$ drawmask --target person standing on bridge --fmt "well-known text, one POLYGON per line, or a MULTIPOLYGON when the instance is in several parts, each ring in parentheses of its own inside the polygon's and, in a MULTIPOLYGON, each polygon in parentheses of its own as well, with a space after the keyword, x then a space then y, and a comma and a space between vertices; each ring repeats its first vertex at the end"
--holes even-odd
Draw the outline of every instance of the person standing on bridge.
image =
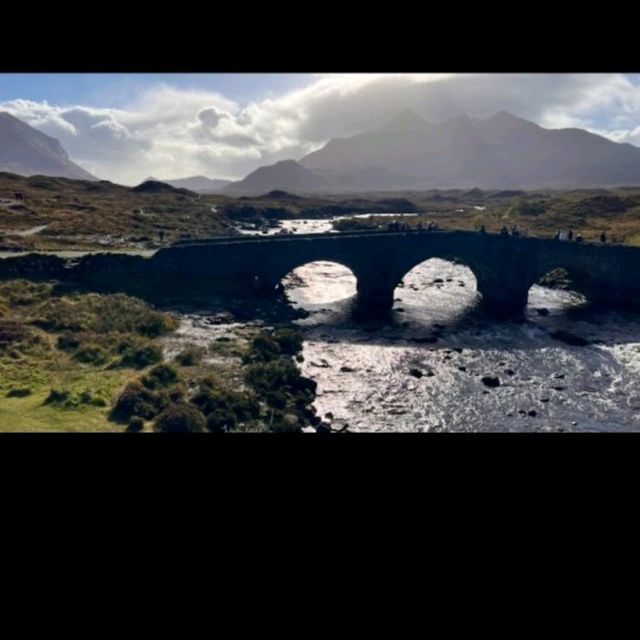
POLYGON ((600 236, 600 240, 602 244, 606 243, 607 240, 606 233, 603 231, 600 236))

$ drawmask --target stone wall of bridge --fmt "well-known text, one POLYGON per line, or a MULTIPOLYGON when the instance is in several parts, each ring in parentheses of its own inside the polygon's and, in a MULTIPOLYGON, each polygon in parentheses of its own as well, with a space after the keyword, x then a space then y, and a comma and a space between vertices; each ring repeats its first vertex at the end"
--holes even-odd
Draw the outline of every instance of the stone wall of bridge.
POLYGON ((620 307, 640 308, 640 248, 591 244, 466 232, 407 233, 365 233, 223 239, 169 247, 148 258, 119 254, 100 254, 71 259, 40 255, 0 259, 0 278, 15 277, 69 279, 96 285, 114 291, 150 286, 170 288, 196 284, 217 293, 275 295, 277 284, 295 268, 319 260, 336 262, 349 268, 355 274, 360 307, 370 311, 385 311, 392 308, 395 288, 412 268, 431 258, 440 258, 464 264, 474 272, 484 307, 493 314, 507 315, 521 312, 526 305, 530 287, 549 271, 561 267, 569 272, 575 288, 593 302, 620 307))
POLYGON ((283 277, 299 266, 318 260, 337 262, 349 268, 355 274, 360 305, 373 310, 391 309, 394 289, 411 269, 425 260, 436 257, 464 264, 474 272, 483 304, 488 311, 498 314, 518 313, 526 306, 529 288, 551 270, 561 267, 569 272, 575 288, 593 302, 617 306, 640 307, 640 248, 591 244, 466 232, 410 233, 340 234, 247 239, 243 241, 217 242, 168 248, 155 255, 151 260, 159 269, 189 278, 207 280, 215 290, 240 292, 244 290, 272 293, 283 277))

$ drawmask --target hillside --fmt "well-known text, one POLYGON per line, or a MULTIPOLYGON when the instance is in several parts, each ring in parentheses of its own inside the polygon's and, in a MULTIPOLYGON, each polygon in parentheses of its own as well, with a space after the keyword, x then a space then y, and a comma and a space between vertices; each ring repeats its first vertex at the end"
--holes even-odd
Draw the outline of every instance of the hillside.
POLYGON ((57 139, 46 135, 6 112, 0 112, 0 171, 26 176, 36 175, 55 176, 81 180, 97 180, 97 178, 73 162, 57 139))
POLYGON ((298 194, 325 191, 331 190, 331 184, 323 177, 292 160, 277 162, 272 165, 258 168, 241 181, 234 182, 223 189, 222 193, 230 195, 242 195, 255 196, 276 190, 291 192, 298 194))

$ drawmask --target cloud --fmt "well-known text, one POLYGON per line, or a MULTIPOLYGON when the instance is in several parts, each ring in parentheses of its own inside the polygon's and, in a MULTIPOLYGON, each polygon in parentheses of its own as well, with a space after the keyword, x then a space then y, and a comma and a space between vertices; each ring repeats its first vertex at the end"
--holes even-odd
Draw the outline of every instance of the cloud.
POLYGON ((504 109, 549 128, 582 127, 617 141, 640 145, 640 84, 637 77, 620 74, 333 74, 313 76, 306 87, 243 105, 217 92, 194 89, 179 89, 162 83, 139 92, 121 108, 101 108, 87 105, 59 106, 25 100, 1 102, 0 107, 48 134, 58 138, 73 159, 102 178, 133 185, 149 175, 166 178, 203 174, 212 177, 241 177, 261 165, 288 158, 300 158, 335 137, 349 136, 381 125, 407 106, 433 122, 463 114, 487 116, 504 109))

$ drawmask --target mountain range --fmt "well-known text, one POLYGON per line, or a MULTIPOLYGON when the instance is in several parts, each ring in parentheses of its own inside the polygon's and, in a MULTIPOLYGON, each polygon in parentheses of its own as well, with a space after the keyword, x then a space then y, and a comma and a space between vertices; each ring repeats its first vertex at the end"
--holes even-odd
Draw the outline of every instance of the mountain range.
POLYGON ((43 133, 19 119, 6 112, 0 112, 0 171, 26 176, 35 175, 52 176, 94 181, 98 179, 71 160, 58 140, 43 133))
MULTIPOLYGON (((269 166, 260 167, 241 180, 233 182, 199 176, 161 181, 173 187, 201 193, 221 193, 232 196, 259 195, 276 190, 300 194, 361 192, 372 191, 474 188, 490 189, 585 188, 610 187, 640 184, 640 148, 611 140, 578 128, 548 129, 503 111, 487 118, 462 116, 431 124, 411 110, 405 110, 381 127, 345 138, 333 138, 321 148, 298 160, 284 160, 269 166)), ((98 179, 71 160, 59 141, 45 134, 6 112, 0 112, 0 171, 26 176, 42 175, 94 181, 98 179)))
POLYGON ((581 129, 548 129, 503 111, 488 118, 456 117, 437 124, 429 123, 410 110, 405 110, 383 127, 346 138, 332 139, 320 149, 296 161, 285 161, 257 169, 245 178, 226 187, 222 192, 231 195, 257 195, 273 189, 302 192, 343 192, 446 188, 519 189, 601 187, 640 184, 640 147, 615 142, 581 129))

